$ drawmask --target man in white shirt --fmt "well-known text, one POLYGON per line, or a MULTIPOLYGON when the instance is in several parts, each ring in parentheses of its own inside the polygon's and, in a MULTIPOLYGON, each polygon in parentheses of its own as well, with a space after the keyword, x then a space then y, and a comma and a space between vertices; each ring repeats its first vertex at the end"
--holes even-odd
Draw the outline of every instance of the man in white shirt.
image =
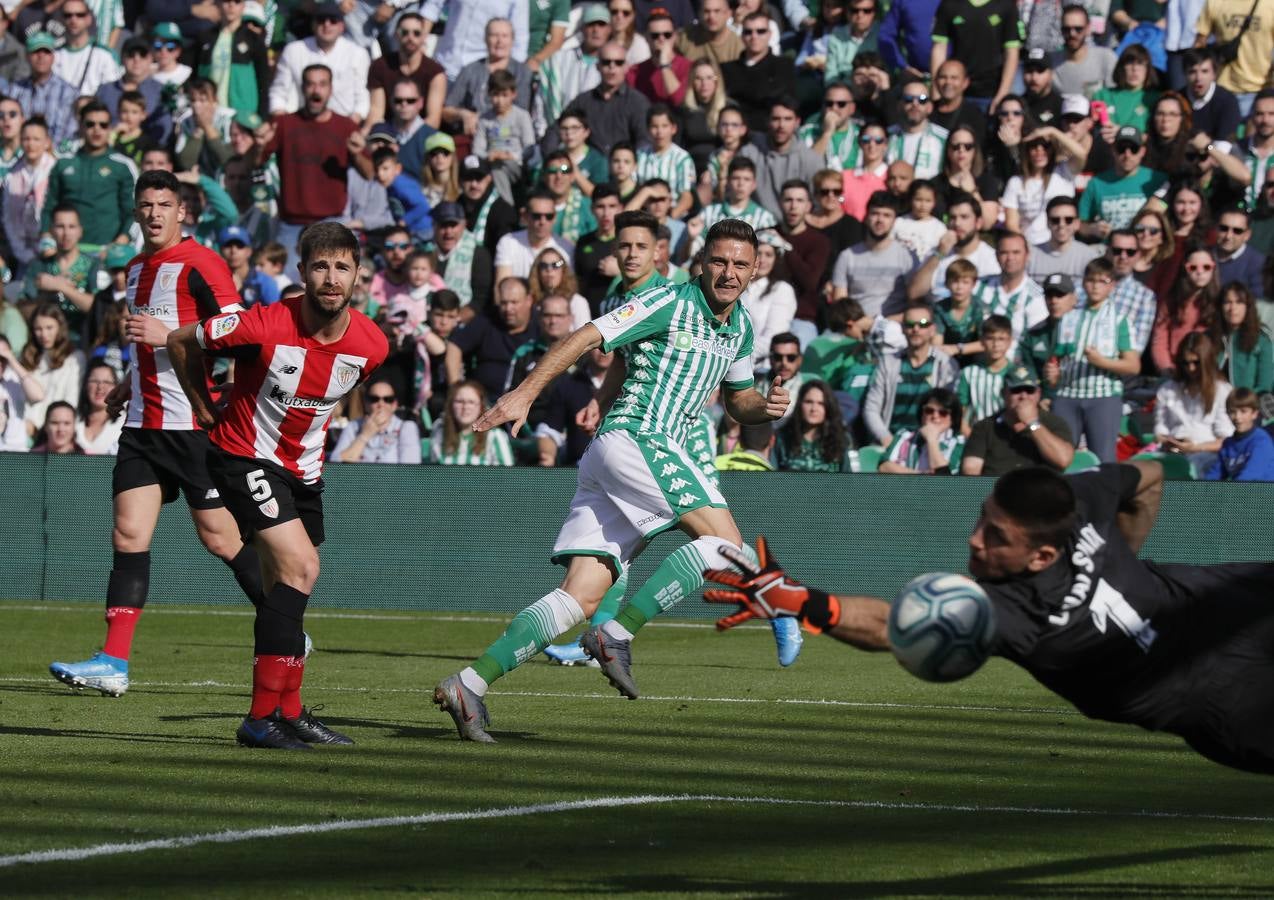
POLYGON ((503 236, 496 246, 494 282, 498 285, 510 276, 526 278, 530 275, 532 264, 539 253, 546 249, 554 248, 567 260, 573 259, 574 247, 572 242, 553 234, 553 225, 557 214, 556 201, 552 194, 542 190, 530 195, 523 211, 524 230, 516 231, 503 236))
POLYGON ((438 40, 433 57, 444 68, 449 84, 455 80, 463 67, 487 55, 485 32, 487 23, 492 19, 503 18, 513 23, 514 43, 511 57, 519 62, 526 62, 528 54, 529 18, 529 0, 426 0, 421 8, 425 34, 430 34, 440 20, 446 19, 445 30, 438 40))
POLYGON ((94 96, 101 85, 113 82, 119 78, 120 67, 109 50, 95 45, 92 39, 95 32, 93 12, 83 0, 70 0, 62 7, 62 16, 65 22, 66 34, 64 46, 56 51, 53 69, 54 74, 71 84, 77 86, 80 96, 94 96))
POLYGON ((370 95, 367 86, 370 59, 367 52, 344 36, 345 23, 339 4, 327 2, 316 5, 313 14, 314 36, 287 43, 280 56, 274 80, 269 91, 269 108, 271 116, 298 112, 302 104, 302 79, 305 68, 313 64, 325 64, 334 74, 331 96, 327 107, 334 113, 351 118, 361 124, 367 116, 370 106, 370 95))
POLYGON ((948 230, 939 240, 936 250, 924 261, 911 277, 908 290, 909 300, 921 300, 930 295, 946 296, 945 279, 946 271, 951 262, 958 258, 967 259, 977 267, 979 279, 983 279, 1000 274, 1001 269, 994 249, 979 237, 978 225, 981 217, 981 204, 970 195, 956 196, 948 203, 948 230))

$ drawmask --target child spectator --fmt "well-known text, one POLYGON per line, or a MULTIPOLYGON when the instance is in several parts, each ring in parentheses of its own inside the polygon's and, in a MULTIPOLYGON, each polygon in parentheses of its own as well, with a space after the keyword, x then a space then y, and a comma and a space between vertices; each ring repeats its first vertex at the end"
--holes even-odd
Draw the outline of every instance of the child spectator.
POLYGON ((653 179, 662 179, 668 183, 675 203, 670 214, 673 218, 680 219, 692 208, 696 174, 694 162, 688 152, 674 143, 679 128, 672 111, 666 104, 656 103, 647 112, 646 120, 649 147, 638 152, 636 179, 643 183, 653 179))
POLYGON ((1012 342, 1012 324, 1006 316, 992 315, 986 319, 982 326, 981 343, 983 354, 980 362, 966 367, 962 370, 958 383, 957 393, 965 412, 963 427, 958 422, 954 426, 966 436, 971 430, 972 424, 1000 411, 1004 405, 1003 393, 1004 377, 1010 366, 1008 355, 1012 342))
POLYGON ((112 134, 112 143, 115 151, 129 159, 140 168, 142 158, 147 151, 158 146, 150 135, 144 131, 143 126, 147 113, 146 100, 140 91, 125 91, 120 97, 118 108, 118 123, 112 134))
POLYGON ((535 145, 535 131, 529 111, 514 106, 517 90, 515 74, 507 69, 499 69, 489 74, 487 87, 491 108, 479 116, 473 143, 473 153, 491 164, 492 178, 497 190, 506 202, 514 203, 513 189, 522 176, 524 154, 535 145))
POLYGON ((430 215, 430 204, 419 182, 405 173, 396 152, 391 147, 381 147, 375 151, 372 158, 376 180, 386 189, 392 211, 397 221, 408 230, 413 240, 419 243, 431 239, 433 227, 430 215))
POLYGON ((1274 440, 1264 428, 1259 427, 1261 413, 1258 395, 1252 389, 1244 387, 1233 390, 1226 401, 1226 411, 1234 427, 1234 433, 1223 440, 1217 458, 1202 477, 1206 480, 1247 481, 1274 481, 1274 440))
POLYGON ((262 246, 255 256, 255 268, 274 280, 281 293, 294 283, 295 279, 285 272, 288 254, 286 248, 281 244, 275 241, 271 241, 262 246))
POLYGON ((983 321, 986 316, 986 309, 979 299, 973 298, 978 279, 978 271, 975 264, 965 259, 954 259, 948 267, 943 279, 950 296, 942 299, 935 306, 936 330, 938 337, 937 344, 961 366, 971 363, 984 349, 980 336, 983 321))
POLYGON ((639 188, 639 183, 635 176, 637 167, 637 159, 635 150, 628 142, 622 141, 612 146, 608 159, 609 180, 617 189, 622 203, 627 204, 639 188))
POLYGON ((935 189, 929 181, 919 180, 913 182, 908 192, 908 214, 898 218, 895 223, 893 235, 898 242, 912 251, 918 259, 924 259, 937 248, 938 242, 946 231, 946 224, 932 214, 937 200, 935 189))

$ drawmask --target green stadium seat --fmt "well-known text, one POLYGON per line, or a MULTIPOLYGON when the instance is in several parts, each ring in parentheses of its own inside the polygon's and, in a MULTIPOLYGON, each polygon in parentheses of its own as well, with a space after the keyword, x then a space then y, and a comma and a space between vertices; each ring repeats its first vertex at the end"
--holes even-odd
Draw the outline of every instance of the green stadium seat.
POLYGON ((1067 473, 1071 473, 1083 471, 1096 468, 1101 464, 1100 458, 1094 453, 1086 449, 1076 449, 1072 462, 1066 470, 1067 473))
POLYGON ((857 471, 861 473, 878 473, 879 465, 885 455, 883 450, 873 446, 857 449, 858 467, 857 471))

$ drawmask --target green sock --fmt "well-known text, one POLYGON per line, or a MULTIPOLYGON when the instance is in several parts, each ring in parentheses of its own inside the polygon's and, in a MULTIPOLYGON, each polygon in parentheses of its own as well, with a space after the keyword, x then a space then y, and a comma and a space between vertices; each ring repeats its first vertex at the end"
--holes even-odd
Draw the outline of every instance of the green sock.
POLYGON ((557 637, 583 621, 583 613, 577 601, 564 591, 558 589, 537 601, 517 614, 506 630, 472 666, 477 674, 489 684, 537 654, 557 637))
POLYGON ((597 609, 589 621, 590 625, 596 626, 615 618, 623 599, 627 587, 629 569, 625 567, 616 581, 603 597, 597 609))
POLYGON ((706 567, 697 541, 683 545, 666 558, 651 577, 634 596, 615 621, 633 634, 653 618, 701 587, 704 581, 703 572, 706 567))

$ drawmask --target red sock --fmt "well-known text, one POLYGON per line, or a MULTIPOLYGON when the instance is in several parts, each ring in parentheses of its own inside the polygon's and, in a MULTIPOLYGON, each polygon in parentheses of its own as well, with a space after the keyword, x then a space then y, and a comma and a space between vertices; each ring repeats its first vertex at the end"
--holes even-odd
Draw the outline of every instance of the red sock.
POLYGON ((305 663, 304 657, 299 656, 290 658, 287 669, 285 687, 281 693, 280 702, 283 717, 287 719, 294 719, 300 716, 302 711, 301 688, 303 679, 305 663))
POLYGON ((280 695, 286 688, 288 677, 288 666, 293 657, 259 655, 254 657, 252 702, 249 714, 251 718, 263 718, 268 716, 281 704, 280 695))
POLYGON ((107 635, 103 650, 107 655, 126 660, 129 658, 135 629, 143 610, 138 607, 107 607, 105 615, 107 626, 107 635))

